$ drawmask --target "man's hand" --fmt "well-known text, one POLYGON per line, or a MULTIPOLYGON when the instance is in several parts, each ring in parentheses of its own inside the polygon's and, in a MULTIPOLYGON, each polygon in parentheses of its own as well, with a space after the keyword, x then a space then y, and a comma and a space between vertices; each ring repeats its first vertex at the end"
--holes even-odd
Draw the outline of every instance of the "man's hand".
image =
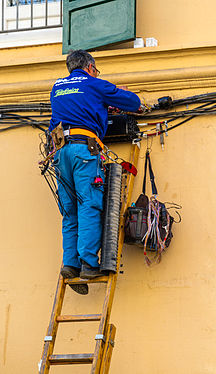
POLYGON ((147 104, 141 103, 141 104, 138 110, 137 111, 138 113, 142 113, 151 112, 151 106, 150 108, 147 104))

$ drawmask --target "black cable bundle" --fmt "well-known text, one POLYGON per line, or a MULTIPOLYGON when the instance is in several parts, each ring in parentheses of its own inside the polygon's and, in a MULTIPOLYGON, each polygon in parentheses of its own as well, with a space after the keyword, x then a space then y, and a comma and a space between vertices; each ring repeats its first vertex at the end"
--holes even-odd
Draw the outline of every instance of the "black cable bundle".
POLYGON ((122 171, 122 166, 115 163, 111 163, 107 165, 106 179, 106 183, 104 203, 104 216, 103 231, 101 253, 101 261, 100 270, 105 273, 109 271, 116 272, 117 262, 118 243, 119 233, 120 208, 121 198, 122 171))

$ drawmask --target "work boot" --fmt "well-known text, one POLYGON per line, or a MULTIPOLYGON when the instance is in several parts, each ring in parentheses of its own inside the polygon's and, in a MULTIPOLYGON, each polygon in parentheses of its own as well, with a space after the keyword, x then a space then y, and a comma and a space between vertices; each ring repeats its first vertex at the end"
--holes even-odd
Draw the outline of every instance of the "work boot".
MULTIPOLYGON (((62 275, 64 279, 69 279, 76 278, 80 276, 80 270, 71 266, 64 266, 61 270, 61 275, 62 275)), ((76 292, 80 294, 84 295, 88 294, 88 285, 86 284, 69 284, 70 287, 76 292)))
POLYGON ((63 266, 63 268, 61 270, 61 274, 65 280, 67 278, 72 278, 79 277, 80 270, 77 268, 70 266, 63 266))
POLYGON ((96 277, 102 276, 102 275, 99 270, 99 267, 91 267, 89 264, 82 260, 81 270, 80 274, 80 278, 85 279, 92 279, 96 277))

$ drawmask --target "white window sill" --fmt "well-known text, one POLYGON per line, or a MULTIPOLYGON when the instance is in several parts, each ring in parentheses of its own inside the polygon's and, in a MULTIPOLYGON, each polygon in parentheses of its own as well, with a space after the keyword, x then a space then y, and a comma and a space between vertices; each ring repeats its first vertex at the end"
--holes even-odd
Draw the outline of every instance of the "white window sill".
POLYGON ((62 27, 56 27, 56 28, 33 30, 13 32, 0 34, 0 48, 5 48, 25 46, 36 45, 48 44, 62 42, 62 27))

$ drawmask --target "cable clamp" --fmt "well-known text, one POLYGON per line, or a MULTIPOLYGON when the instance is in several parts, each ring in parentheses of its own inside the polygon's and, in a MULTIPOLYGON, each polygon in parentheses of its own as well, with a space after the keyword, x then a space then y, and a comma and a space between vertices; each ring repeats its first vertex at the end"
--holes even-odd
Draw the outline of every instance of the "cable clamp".
POLYGON ((140 146, 141 139, 137 138, 132 140, 132 145, 137 145, 140 149, 141 144, 140 146))
POLYGON ((160 133, 161 127, 160 123, 157 123, 156 126, 156 136, 158 136, 159 131, 160 133))
POLYGON ((44 341, 45 342, 51 342, 53 338, 52 336, 45 336, 44 341))
POLYGON ((70 135, 70 131, 71 130, 67 129, 63 131, 64 135, 65 136, 69 136, 70 135))
POLYGON ((105 344, 106 340, 106 339, 104 335, 102 334, 98 334, 95 336, 95 340, 102 340, 105 344))

